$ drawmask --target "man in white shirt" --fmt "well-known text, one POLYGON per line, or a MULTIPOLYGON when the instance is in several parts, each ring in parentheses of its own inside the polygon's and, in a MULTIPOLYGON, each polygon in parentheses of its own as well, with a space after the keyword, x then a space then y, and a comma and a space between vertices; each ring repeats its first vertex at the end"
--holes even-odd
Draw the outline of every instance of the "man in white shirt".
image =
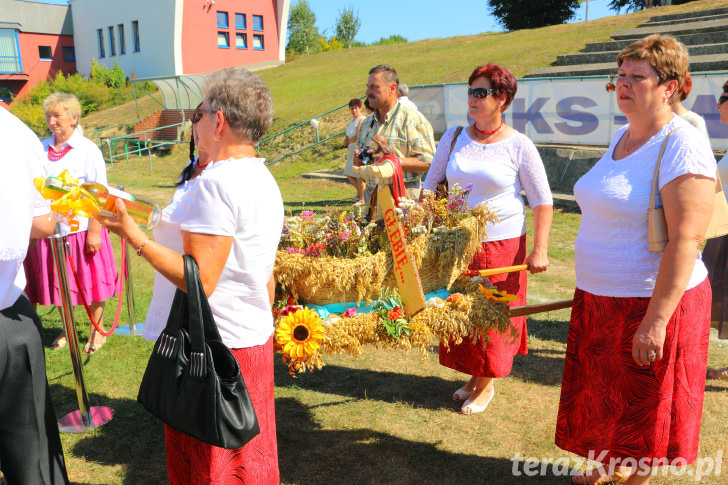
POLYGON ((398 100, 402 105, 407 106, 419 112, 419 110, 415 103, 408 98, 408 94, 409 90, 407 84, 403 83, 398 83, 398 100))
POLYGON ((64 459, 47 381, 40 321, 29 300, 23 293, 25 276, 22 266, 30 239, 45 237, 53 232, 55 221, 47 201, 43 200, 33 185, 33 177, 41 174, 43 148, 35 134, 7 110, 0 108, 0 160, 2 176, 0 180, 0 212, 3 216, 4 231, 0 231, 0 468, 9 484, 47 484, 68 483, 64 459))

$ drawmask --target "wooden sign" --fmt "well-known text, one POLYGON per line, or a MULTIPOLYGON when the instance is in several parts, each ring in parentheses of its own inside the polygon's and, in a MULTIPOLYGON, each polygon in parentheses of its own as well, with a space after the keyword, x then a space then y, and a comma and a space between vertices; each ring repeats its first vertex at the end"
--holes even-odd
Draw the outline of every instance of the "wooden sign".
POLYGON ((388 185, 383 185, 378 188, 377 200, 384 220, 386 230, 391 246, 393 262, 393 270, 398 290, 404 305, 404 311, 409 317, 426 308, 426 303, 417 268, 411 254, 408 250, 404 231, 399 220, 396 215, 394 202, 388 185))

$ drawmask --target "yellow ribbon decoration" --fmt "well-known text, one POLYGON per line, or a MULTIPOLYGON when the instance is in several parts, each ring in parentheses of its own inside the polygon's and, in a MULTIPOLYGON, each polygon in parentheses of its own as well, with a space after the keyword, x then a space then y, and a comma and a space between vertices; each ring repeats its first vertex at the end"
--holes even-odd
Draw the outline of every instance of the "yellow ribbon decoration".
POLYGON ((489 300, 500 302, 508 302, 516 300, 517 295, 510 294, 505 291, 500 291, 493 289, 488 289, 479 284, 479 289, 485 296, 489 300))
POLYGON ((76 231, 79 226, 77 216, 90 218, 101 210, 94 196, 80 186, 79 181, 69 174, 68 170, 64 170, 57 178, 66 186, 72 187, 68 192, 64 193, 46 185, 46 179, 41 177, 34 178, 34 185, 44 199, 53 200, 51 204, 51 209, 61 215, 65 218, 72 231, 76 231))

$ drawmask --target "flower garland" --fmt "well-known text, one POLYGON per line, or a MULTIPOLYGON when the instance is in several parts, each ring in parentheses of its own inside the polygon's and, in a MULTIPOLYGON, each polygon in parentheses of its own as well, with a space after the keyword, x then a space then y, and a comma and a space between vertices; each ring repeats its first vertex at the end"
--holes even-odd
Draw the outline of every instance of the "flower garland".
POLYGON ((356 357, 362 353, 362 346, 368 344, 382 347, 408 350, 414 348, 424 353, 430 347, 433 337, 447 346, 461 343, 464 336, 487 341, 489 331, 494 330, 515 338, 517 334, 509 320, 507 302, 516 299, 514 295, 503 294, 488 288, 489 282, 479 277, 472 278, 461 276, 453 286, 454 293, 444 300, 432 297, 426 309, 409 319, 403 314, 401 301, 396 293, 385 291, 370 313, 360 313, 353 307, 338 315, 332 315, 323 322, 312 309, 296 306, 288 306, 279 313, 276 332, 276 348, 283 353, 283 360, 289 368, 289 375, 323 368, 322 354, 348 354, 356 357))

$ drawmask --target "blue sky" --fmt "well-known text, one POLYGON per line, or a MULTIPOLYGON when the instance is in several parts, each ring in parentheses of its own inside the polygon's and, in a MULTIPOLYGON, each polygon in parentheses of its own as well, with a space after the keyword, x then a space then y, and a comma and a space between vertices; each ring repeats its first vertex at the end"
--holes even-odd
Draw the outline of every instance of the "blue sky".
MULTIPOLYGON (((334 35, 336 23, 340 10, 351 5, 357 11, 362 24, 356 40, 366 43, 371 43, 394 34, 400 35, 411 41, 421 40, 427 38, 442 38, 460 35, 472 35, 490 31, 502 30, 495 19, 489 15, 486 0, 420 0, 416 2, 409 2, 394 0, 367 0, 355 2, 351 0, 307 0, 317 19, 316 24, 321 34, 326 33, 327 37, 334 35), (443 4, 448 7, 442 9, 443 4)), ((588 19, 592 20, 617 14, 608 8, 609 0, 588 0, 588 19)), ((582 3, 578 12, 571 22, 584 21, 586 13, 586 3, 582 3)), ((49 3, 67 4, 67 0, 40 0, 49 3)), ((291 5, 295 4, 298 0, 291 0, 291 5)))
MULTIPOLYGON (((489 15, 486 0, 448 0, 444 1, 422 0, 415 2, 407 2, 395 0, 366 0, 357 2, 344 0, 307 0, 317 19, 316 25, 322 35, 325 29, 327 37, 335 34, 335 27, 339 12, 345 7, 353 6, 362 24, 356 40, 367 43, 371 43, 394 34, 400 35, 411 41, 429 38, 442 38, 460 35, 471 35, 491 31, 501 30, 495 19, 489 15)), ((588 20, 592 20, 617 14, 608 8, 609 0, 589 0, 588 20)), ((586 6, 583 2, 579 11, 571 22, 584 20, 586 6)), ((291 5, 295 4, 298 0, 291 0, 291 5)))

